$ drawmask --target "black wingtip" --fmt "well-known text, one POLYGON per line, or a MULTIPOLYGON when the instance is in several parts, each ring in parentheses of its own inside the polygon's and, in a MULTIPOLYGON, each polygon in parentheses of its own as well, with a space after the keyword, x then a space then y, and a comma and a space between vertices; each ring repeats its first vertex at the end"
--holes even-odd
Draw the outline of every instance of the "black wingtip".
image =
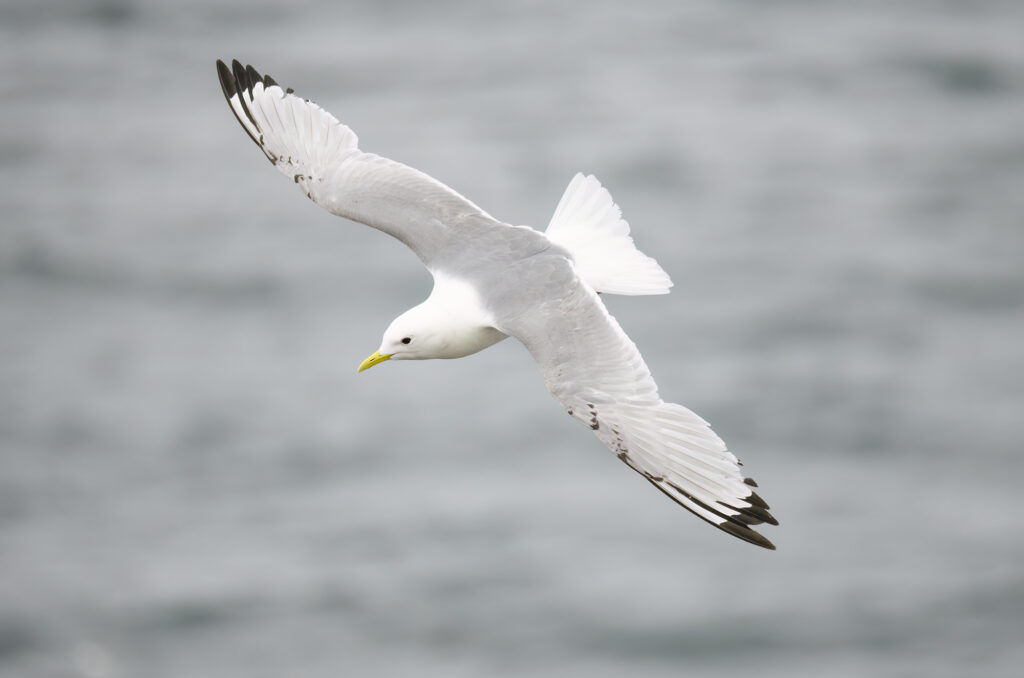
POLYGON ((760 508, 765 509, 770 509, 770 506, 755 492, 751 492, 751 494, 743 498, 753 505, 760 508))
POLYGON ((759 533, 747 527, 736 524, 728 521, 717 526, 722 530, 742 540, 757 546, 770 550, 776 550, 775 545, 769 540, 759 533))
POLYGON ((631 468, 637 472, 661 492, 678 504, 704 521, 731 535, 751 544, 770 550, 777 550, 773 543, 749 526, 766 522, 772 525, 778 525, 778 521, 768 513, 766 503, 754 493, 745 498, 753 506, 738 508, 719 502, 724 510, 720 510, 699 499, 674 483, 666 482, 671 489, 697 506, 721 519, 716 521, 696 511, 684 503, 664 486, 665 480, 653 476, 637 467, 627 454, 620 454, 619 458, 631 468))
MULTIPOLYGON (((229 99, 236 94, 245 91, 250 91, 258 83, 262 83, 266 89, 274 86, 281 87, 270 75, 260 73, 251 65, 243 65, 237 59, 233 59, 230 68, 223 60, 219 59, 216 62, 219 77, 225 96, 229 99)), ((293 93, 292 88, 284 90, 287 95, 293 93)))
POLYGON ((733 509, 739 512, 738 518, 749 524, 758 524, 765 523, 777 526, 779 522, 766 509, 756 506, 740 508, 733 509))
POLYGON ((228 100, 237 93, 235 81, 231 71, 228 67, 222 60, 218 59, 216 63, 219 79, 224 95, 228 100))
POLYGON ((231 69, 239 90, 246 90, 250 89, 251 85, 248 81, 245 67, 236 59, 232 60, 231 69))
MULTIPOLYGON (((731 506, 720 501, 716 502, 722 509, 705 502, 673 482, 666 483, 675 491, 699 507, 720 517, 723 522, 716 522, 691 510, 699 517, 722 530, 752 544, 774 549, 770 542, 760 534, 752 529, 749 525, 756 525, 766 522, 775 525, 779 523, 765 509, 756 505, 749 507, 740 508, 731 506)), ((684 504, 676 499, 672 494, 664 492, 670 497, 685 508, 690 509, 684 504)), ((665 491, 658 483, 654 483, 660 490, 665 491)))
POLYGON ((224 95, 234 115, 248 135, 257 145, 272 164, 276 164, 276 157, 264 147, 262 136, 258 131, 259 126, 248 107, 243 92, 250 91, 251 96, 251 85, 248 80, 246 72, 237 59, 233 60, 230 69, 223 61, 218 58, 217 63, 218 74, 224 95), (238 108, 231 100, 237 96, 238 108), (243 122, 242 115, 248 120, 249 125, 243 122), (250 125, 256 129, 258 133, 254 134, 250 125))
POLYGON ((751 491, 749 495, 743 498, 751 505, 748 507, 736 507, 723 504, 729 508, 739 511, 741 515, 746 517, 747 521, 753 521, 751 524, 767 523, 771 525, 779 525, 777 519, 769 513, 770 507, 756 492, 751 491))
POLYGON ((263 80, 262 76, 250 65, 247 65, 245 68, 246 76, 247 74, 250 88, 257 83, 261 83, 263 80))
MULTIPOLYGON (((246 97, 241 95, 241 92, 248 92, 250 97, 252 94, 253 82, 248 78, 249 72, 255 73, 251 66, 247 67, 243 67, 237 59, 232 61, 232 71, 239 95, 238 99, 243 112, 246 117, 255 127, 259 128, 259 125, 252 114, 246 102, 246 97)), ((254 137, 254 141, 262 148, 262 144, 260 140, 254 137)))

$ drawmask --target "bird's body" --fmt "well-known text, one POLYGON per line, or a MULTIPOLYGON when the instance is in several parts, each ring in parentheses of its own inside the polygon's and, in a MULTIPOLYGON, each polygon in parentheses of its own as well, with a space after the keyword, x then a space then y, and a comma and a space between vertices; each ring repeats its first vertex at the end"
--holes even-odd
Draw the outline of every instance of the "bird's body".
POLYGON ((413 249, 432 274, 435 286, 426 301, 400 315, 385 332, 380 348, 360 366, 360 371, 387 360, 465 357, 512 335, 524 344, 540 368, 547 387, 570 415, 583 423, 624 462, 689 511, 737 537, 766 548, 775 547, 750 526, 762 523, 777 524, 749 478, 742 477, 737 461, 703 419, 682 406, 663 401, 639 352, 605 307, 597 293, 659 294, 668 292, 671 282, 657 263, 637 250, 612 198, 595 178, 577 175, 566 190, 546 232, 500 222, 445 185, 412 168, 358 149, 356 134, 318 106, 281 88, 270 78, 234 61, 232 69, 217 61, 223 92, 242 126, 276 167, 296 182, 311 199, 331 212, 389 233, 413 249))

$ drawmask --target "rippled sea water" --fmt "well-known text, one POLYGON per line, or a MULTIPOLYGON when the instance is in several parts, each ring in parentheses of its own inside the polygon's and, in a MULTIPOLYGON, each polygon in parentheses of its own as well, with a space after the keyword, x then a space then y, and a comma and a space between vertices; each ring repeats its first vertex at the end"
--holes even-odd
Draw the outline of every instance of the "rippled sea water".
POLYGON ((1024 6, 1017 2, 645 2, 485 3, 183 2, 0 2, 0 607, 0 674, 3 678, 435 676, 1016 676, 1024 657, 1024 533, 1017 519, 1024 416, 1024 6), (233 119, 220 94, 213 62, 238 57, 325 106, 357 131, 362 147, 423 169, 506 221, 544 227, 573 172, 595 173, 618 200, 641 248, 656 257, 677 283, 669 297, 606 299, 643 352, 666 398, 686 404, 709 420, 745 464, 783 524, 768 531, 779 551, 757 550, 702 524, 631 473, 551 401, 525 350, 510 340, 464 360, 393 364, 355 375, 392 318, 427 295, 431 281, 414 256, 394 240, 321 212, 267 164, 233 119))

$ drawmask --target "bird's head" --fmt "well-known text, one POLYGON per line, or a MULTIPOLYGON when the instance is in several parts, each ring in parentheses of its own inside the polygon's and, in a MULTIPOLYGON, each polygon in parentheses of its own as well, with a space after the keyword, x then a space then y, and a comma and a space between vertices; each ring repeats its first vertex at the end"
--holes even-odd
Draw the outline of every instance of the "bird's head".
POLYGON ((445 357, 446 345, 444 327, 438 327, 436 319, 427 314, 421 305, 413 308, 396 318, 385 332, 379 349, 360 364, 358 371, 361 372, 382 362, 389 360, 416 360, 445 357))

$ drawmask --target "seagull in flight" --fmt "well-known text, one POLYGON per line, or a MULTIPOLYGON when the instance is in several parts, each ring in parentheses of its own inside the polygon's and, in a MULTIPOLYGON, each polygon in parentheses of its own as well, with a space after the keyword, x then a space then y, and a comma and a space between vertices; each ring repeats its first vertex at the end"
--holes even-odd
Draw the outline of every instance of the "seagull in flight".
POLYGON ((398 316, 385 331, 379 348, 358 367, 360 372, 386 361, 464 357, 512 336, 523 344, 537 363, 549 391, 569 415, 584 425, 624 463, 688 511, 729 534, 766 549, 776 548, 752 526, 778 523, 733 454, 702 418, 681 405, 665 402, 638 350, 608 311, 598 294, 643 295, 668 293, 672 281, 655 260, 638 251, 618 207, 596 177, 577 174, 568 185, 545 232, 503 223, 440 181, 400 163, 359 149, 357 135, 324 109, 235 60, 230 67, 218 59, 217 70, 224 95, 236 119, 274 167, 290 178, 312 201, 335 215, 373 227, 401 241, 417 255, 433 276, 433 289, 425 301, 398 316))

